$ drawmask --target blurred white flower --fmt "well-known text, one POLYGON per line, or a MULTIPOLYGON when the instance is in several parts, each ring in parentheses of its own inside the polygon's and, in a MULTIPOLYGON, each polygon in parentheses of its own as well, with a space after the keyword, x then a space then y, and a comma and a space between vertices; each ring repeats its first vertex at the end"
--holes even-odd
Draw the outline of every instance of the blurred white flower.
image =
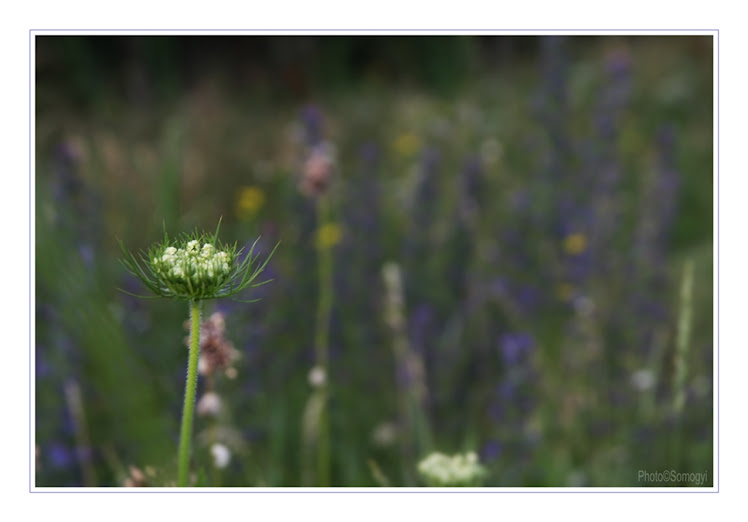
POLYGON ((377 446, 384 447, 390 446, 395 442, 397 435, 397 427, 391 422, 383 422, 375 428, 372 434, 372 440, 377 446))
POLYGON ((222 402, 219 395, 212 391, 210 391, 205 393, 197 403, 196 408, 198 415, 204 416, 208 415, 215 416, 221 411, 222 402))
POLYGON ((471 452, 449 456, 437 452, 432 453, 418 464, 418 471, 430 487, 441 487, 478 486, 486 472, 484 467, 480 464, 476 452, 471 452))
POLYGON ((326 374, 325 369, 319 366, 314 366, 310 371, 308 377, 309 384, 314 388, 319 388, 323 386, 326 382, 326 374))
POLYGON ((224 444, 218 443, 214 443, 211 447, 211 453, 213 457, 215 466, 220 469, 225 468, 229 464, 231 457, 231 453, 229 449, 224 444))
POLYGON ((631 384, 637 391, 643 392, 652 388, 655 384, 655 376, 652 370, 647 368, 643 368, 632 373, 630 378, 631 384))

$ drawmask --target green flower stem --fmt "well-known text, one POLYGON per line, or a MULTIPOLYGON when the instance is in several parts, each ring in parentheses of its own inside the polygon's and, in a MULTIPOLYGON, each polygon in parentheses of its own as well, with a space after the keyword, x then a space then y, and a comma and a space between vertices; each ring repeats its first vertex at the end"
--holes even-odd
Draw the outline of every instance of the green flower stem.
MULTIPOLYGON (((330 487, 330 423, 328 407, 328 385, 329 381, 328 360, 329 326, 333 295, 333 269, 332 250, 330 246, 321 245, 318 241, 317 251, 318 255, 319 299, 318 304, 315 343, 316 365, 324 371, 325 379, 318 391, 322 398, 322 405, 320 411, 317 444, 317 469, 318 477, 317 486, 322 487, 330 487)), ((323 196, 318 203, 318 230, 327 220, 328 208, 323 196)))
POLYGON ((194 414, 197 383, 197 375, 200 340, 201 301, 190 301, 191 323, 189 357, 186 386, 181 428, 178 461, 178 470, 177 487, 184 487, 188 486, 189 466, 193 419, 194 414))

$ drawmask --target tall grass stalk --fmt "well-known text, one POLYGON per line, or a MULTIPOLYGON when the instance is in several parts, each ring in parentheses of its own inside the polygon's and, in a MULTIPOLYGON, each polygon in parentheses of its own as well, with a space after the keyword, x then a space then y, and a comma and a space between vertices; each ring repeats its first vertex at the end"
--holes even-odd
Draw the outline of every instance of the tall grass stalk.
POLYGON ((672 412, 674 416, 674 434, 671 447, 672 464, 675 469, 683 465, 682 459, 683 433, 683 413, 686 397, 686 385, 688 365, 687 360, 690 343, 690 336, 692 312, 692 300, 694 265, 693 260, 687 260, 684 265, 680 291, 680 301, 674 365, 673 394, 672 412))
POLYGON ((676 344, 673 407, 673 411, 677 416, 681 415, 685 402, 687 372, 688 368, 687 359, 689 349, 692 318, 692 303, 694 268, 693 260, 687 260, 684 266, 680 292, 680 304, 676 344))
POLYGON ((401 451, 404 476, 408 482, 415 482, 415 476, 409 465, 430 451, 432 438, 426 415, 421 405, 426 393, 425 372, 422 359, 411 349, 406 330, 405 321, 403 286, 400 268, 395 262, 389 262, 383 267, 382 274, 386 289, 385 319, 393 334, 392 346, 398 380, 400 414, 404 428, 401 440, 401 451))
MULTIPOLYGON (((318 395, 318 415, 316 444, 317 466, 317 486, 322 487, 329 487, 331 482, 330 441, 329 388, 329 356, 328 352, 330 320, 333 298, 333 266, 332 247, 317 239, 317 256, 319 291, 317 310, 315 337, 315 351, 316 365, 325 377, 314 392, 318 395)), ((317 199, 318 232, 328 222, 330 210, 326 195, 317 199)))

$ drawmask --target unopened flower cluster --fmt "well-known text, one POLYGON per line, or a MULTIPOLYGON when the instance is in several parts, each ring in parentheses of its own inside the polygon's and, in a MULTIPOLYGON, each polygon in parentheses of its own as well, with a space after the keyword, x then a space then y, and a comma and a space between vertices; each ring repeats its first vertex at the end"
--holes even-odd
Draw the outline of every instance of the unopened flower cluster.
POLYGON ((231 258, 227 252, 218 250, 210 243, 201 244, 197 239, 188 242, 184 248, 167 247, 161 256, 152 258, 152 268, 165 281, 179 289, 187 290, 198 289, 210 286, 223 284, 229 277, 231 258))
POLYGON ((419 463, 418 470, 421 476, 429 486, 438 487, 454 487, 479 486, 485 473, 484 467, 480 465, 476 453, 472 452, 450 456, 438 452, 431 454, 419 463))
MULTIPOLYGON (((218 239, 219 224, 214 234, 184 234, 175 241, 170 240, 166 234, 163 242, 154 244, 148 251, 136 256, 127 250, 123 242, 119 241, 124 257, 121 261, 127 270, 139 279, 154 296, 183 300, 198 301, 232 296, 249 288, 258 286, 270 281, 256 282, 256 278, 264 269, 274 252, 275 248, 263 263, 256 263, 257 257, 253 255, 258 239, 254 242, 246 255, 242 255, 242 250, 237 251, 236 243, 224 246, 218 239)), ((130 294, 139 297, 150 297, 136 294, 130 294)))

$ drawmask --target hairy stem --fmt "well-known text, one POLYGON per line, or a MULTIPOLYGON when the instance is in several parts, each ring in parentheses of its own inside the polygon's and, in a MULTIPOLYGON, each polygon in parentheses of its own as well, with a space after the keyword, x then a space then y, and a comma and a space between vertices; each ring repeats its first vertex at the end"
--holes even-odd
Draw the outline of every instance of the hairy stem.
POLYGON ((200 301, 190 301, 191 322, 189 356, 185 394, 179 445, 177 487, 184 487, 188 486, 189 466, 193 419, 194 414, 197 383, 197 372, 199 355, 201 306, 200 301))

